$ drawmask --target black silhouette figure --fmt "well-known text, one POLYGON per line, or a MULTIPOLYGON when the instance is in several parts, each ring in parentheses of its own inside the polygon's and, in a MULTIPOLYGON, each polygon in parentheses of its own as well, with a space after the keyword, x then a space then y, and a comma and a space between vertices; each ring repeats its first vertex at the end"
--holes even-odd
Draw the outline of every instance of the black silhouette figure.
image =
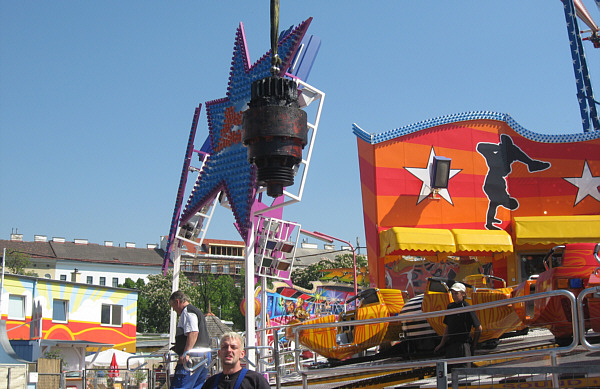
POLYGON ((518 208, 519 204, 518 200, 510 196, 507 189, 506 177, 512 172, 512 164, 517 161, 524 163, 527 167, 529 172, 536 172, 546 170, 552 165, 548 162, 532 159, 517 146, 513 142, 510 136, 502 133, 499 144, 489 143, 479 143, 476 149, 486 160, 488 170, 483 187, 484 192, 489 200, 486 222, 486 228, 489 230, 496 230, 501 228, 493 224, 502 222, 496 218, 497 207, 502 206, 510 210, 514 210, 518 208))

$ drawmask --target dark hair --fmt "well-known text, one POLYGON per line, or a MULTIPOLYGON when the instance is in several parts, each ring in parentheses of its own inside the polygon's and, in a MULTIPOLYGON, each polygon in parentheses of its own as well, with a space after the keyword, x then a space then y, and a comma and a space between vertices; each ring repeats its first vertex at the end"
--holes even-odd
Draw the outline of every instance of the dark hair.
POLYGON ((172 293, 169 299, 170 303, 172 301, 179 300, 182 302, 189 302, 189 297, 183 292, 179 290, 177 291, 172 293))

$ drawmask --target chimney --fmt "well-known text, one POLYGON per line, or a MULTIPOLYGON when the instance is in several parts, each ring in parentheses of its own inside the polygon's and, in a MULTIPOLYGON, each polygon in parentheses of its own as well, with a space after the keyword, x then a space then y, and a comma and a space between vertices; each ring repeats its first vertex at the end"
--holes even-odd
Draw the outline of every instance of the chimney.
POLYGON ((23 241, 23 234, 19 234, 11 233, 10 238, 11 241, 23 241))
POLYGON ((53 237, 53 242, 58 243, 65 243, 66 239, 63 237, 53 237))
POLYGON ((135 248, 136 246, 135 242, 126 242, 125 244, 126 248, 135 248))
POLYGON ((34 235, 34 242, 47 242, 47 236, 43 235, 34 235))
POLYGON ((333 244, 324 244, 324 250, 333 250, 335 249, 335 245, 333 244))
POLYGON ((157 248, 157 244, 147 244, 147 249, 155 249, 157 248))
POLYGON ((86 239, 74 239, 74 242, 75 244, 86 245, 88 244, 88 240, 86 239))
POLYGON ((76 267, 73 272, 71 274, 71 282, 74 282, 79 283, 81 280, 81 274, 76 267))
POLYGON ((160 247, 162 250, 166 250, 166 248, 168 240, 168 236, 161 236, 160 239, 160 247))
POLYGON ((105 247, 113 247, 113 241, 105 241, 104 243, 105 247))

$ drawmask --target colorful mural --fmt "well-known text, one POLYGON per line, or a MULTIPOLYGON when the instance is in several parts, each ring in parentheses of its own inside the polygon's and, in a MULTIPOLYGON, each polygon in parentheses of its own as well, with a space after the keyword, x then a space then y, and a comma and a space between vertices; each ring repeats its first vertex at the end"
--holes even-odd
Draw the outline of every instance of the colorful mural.
POLYGON ((344 312, 344 303, 348 297, 353 295, 353 289, 351 285, 345 286, 315 282, 315 286, 314 290, 308 290, 295 286, 291 286, 286 283, 280 282, 275 282, 272 288, 267 290, 267 302, 266 307, 269 318, 272 325, 284 325, 293 320, 303 320, 320 316, 332 314, 339 314, 344 312))
MULTIPOLYGON (((441 117, 378 134, 371 134, 354 125, 358 148, 365 227, 371 285, 386 286, 386 278, 409 277, 397 271, 391 272, 394 267, 408 269, 402 264, 388 265, 402 255, 429 255, 433 262, 442 262, 445 272, 450 272, 451 265, 447 257, 465 255, 482 258, 484 263, 492 263, 491 272, 513 284, 520 282, 517 250, 547 251, 549 245, 565 243, 559 230, 550 240, 541 238, 521 245, 514 227, 516 217, 548 217, 547 222, 560 225, 560 217, 600 214, 600 132, 557 135, 545 135, 526 130, 507 114, 488 112, 474 112, 441 117), (399 241, 398 233, 384 248, 381 233, 397 226, 427 232, 448 230, 450 245, 442 250, 426 241, 416 248, 399 241), (431 185, 432 163, 435 156, 451 158, 448 187, 435 191, 431 185), (472 242, 458 248, 455 229, 479 231, 479 244, 472 242), (484 244, 494 230, 507 235, 511 245, 484 244)), ((573 231, 586 241, 600 238, 595 232, 573 231)))
POLYGON ((468 276, 474 274, 491 274, 491 264, 480 263, 476 257, 463 256, 461 257, 451 257, 438 261, 437 257, 419 256, 399 256, 399 259, 391 260, 385 264, 385 288, 397 289, 406 291, 410 297, 425 293, 428 278, 433 277, 439 277, 453 279, 463 279, 468 276))

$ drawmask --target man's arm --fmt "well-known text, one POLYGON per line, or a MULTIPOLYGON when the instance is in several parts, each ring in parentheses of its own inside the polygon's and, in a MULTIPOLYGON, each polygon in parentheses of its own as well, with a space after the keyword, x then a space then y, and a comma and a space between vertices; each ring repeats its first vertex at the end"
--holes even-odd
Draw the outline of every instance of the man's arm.
POLYGON ((477 347, 478 343, 482 330, 482 326, 480 325, 475 327, 474 328, 473 341, 472 350, 476 350, 474 349, 477 347))
POLYGON ((185 358, 183 355, 186 351, 190 350, 195 347, 194 346, 198 337, 198 331, 192 331, 188 333, 187 334, 187 338, 184 350, 184 352, 179 358, 179 363, 184 364, 189 358, 186 354, 185 358))
POLYGON ((434 353, 437 353, 443 348, 446 343, 447 342, 449 333, 448 332, 448 326, 446 326, 441 340, 438 346, 434 349, 434 353))

